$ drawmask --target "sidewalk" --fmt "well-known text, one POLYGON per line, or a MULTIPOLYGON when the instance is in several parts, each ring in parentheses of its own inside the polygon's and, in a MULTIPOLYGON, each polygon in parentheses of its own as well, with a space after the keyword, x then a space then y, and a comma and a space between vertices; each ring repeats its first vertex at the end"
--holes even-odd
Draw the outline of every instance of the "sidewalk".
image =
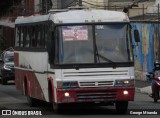
POLYGON ((138 92, 146 94, 151 94, 152 93, 151 90, 151 83, 149 81, 135 80, 135 84, 136 92, 138 92))

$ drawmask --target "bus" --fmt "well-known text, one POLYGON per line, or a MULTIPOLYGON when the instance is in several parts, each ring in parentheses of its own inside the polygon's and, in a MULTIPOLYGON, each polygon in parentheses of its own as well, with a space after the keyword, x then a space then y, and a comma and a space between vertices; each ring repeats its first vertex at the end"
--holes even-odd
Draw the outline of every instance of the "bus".
POLYGON ((37 100, 42 100, 53 104, 53 109, 56 113, 60 111, 63 105, 76 104, 80 103, 102 105, 114 105, 117 112, 124 113, 128 110, 128 101, 134 101, 134 97, 135 89, 134 85, 135 81, 134 68, 134 60, 132 40, 132 34, 130 22, 128 17, 125 13, 117 11, 85 9, 68 9, 61 12, 51 11, 46 15, 35 15, 26 17, 22 16, 17 18, 15 22, 15 49, 14 53, 15 73, 15 80, 16 88, 22 92, 26 96, 30 106, 34 106, 37 100))

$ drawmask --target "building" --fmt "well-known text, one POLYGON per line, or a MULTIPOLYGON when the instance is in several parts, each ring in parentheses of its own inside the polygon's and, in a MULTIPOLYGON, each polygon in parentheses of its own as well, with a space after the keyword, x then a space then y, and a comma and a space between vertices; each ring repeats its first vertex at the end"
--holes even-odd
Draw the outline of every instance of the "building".
POLYGON ((75 5, 76 3, 75 1, 71 0, 20 0, 22 1, 18 4, 13 4, 9 11, 4 13, 0 15, 0 36, 3 37, 5 44, 5 48, 12 47, 14 47, 14 22, 18 15, 19 16, 28 16, 36 14, 44 14, 48 13, 48 12, 51 8, 56 9, 67 8, 69 6, 75 5))
POLYGON ((147 12, 148 7, 152 6, 155 2, 155 0, 83 0, 83 4, 84 6, 88 6, 92 8, 101 9, 115 10, 122 11, 125 7, 129 7, 129 11, 128 13, 129 17, 131 17, 144 14, 147 12), (134 2, 134 6, 133 4, 134 2))

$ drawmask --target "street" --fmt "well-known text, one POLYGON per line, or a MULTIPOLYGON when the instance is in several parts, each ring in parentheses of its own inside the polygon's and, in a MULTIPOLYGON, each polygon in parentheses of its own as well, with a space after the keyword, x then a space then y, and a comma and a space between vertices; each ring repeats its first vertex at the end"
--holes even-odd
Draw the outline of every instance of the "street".
MULTIPOLYGON (((104 117, 106 115, 114 115, 116 114, 115 110, 113 106, 87 106, 87 105, 80 107, 82 106, 75 107, 75 106, 71 109, 66 111, 66 110, 64 111, 60 114, 55 114, 53 110, 52 112, 52 105, 44 102, 38 102, 38 105, 35 107, 29 107, 29 105, 27 103, 26 97, 21 95, 21 93, 20 92, 16 90, 14 83, 10 82, 12 83, 10 83, 6 85, 5 86, 0 84, 0 110, 22 110, 20 111, 29 110, 41 111, 42 115, 41 117, 52 116, 61 117, 70 116, 74 116, 76 115, 78 117, 92 115, 90 116, 96 117, 96 115, 99 115, 104 117)), ((142 112, 150 114, 148 113, 150 113, 153 115, 159 114, 160 112, 159 107, 160 109, 160 102, 156 103, 154 103, 152 99, 145 94, 142 94, 138 92, 136 92, 135 97, 135 101, 129 103, 129 108, 127 114, 128 115, 142 115, 146 116, 146 114, 141 114, 142 112)), ((41 116, 37 116, 39 117, 41 116)))

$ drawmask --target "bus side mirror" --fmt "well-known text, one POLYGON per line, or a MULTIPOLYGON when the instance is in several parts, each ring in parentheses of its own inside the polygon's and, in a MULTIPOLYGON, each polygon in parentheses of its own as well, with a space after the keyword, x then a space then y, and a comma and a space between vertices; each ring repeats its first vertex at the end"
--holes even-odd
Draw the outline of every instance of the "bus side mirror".
POLYGON ((140 39, 139 32, 136 28, 134 31, 135 42, 140 42, 140 39))

